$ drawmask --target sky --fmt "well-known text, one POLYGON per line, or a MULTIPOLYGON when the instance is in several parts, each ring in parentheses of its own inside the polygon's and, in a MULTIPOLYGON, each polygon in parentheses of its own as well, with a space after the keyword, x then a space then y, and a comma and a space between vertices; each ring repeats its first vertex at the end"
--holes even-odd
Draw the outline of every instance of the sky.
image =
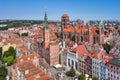
POLYGON ((0 19, 15 19, 22 20, 20 19, 36 20, 43 20, 44 18, 44 14, 46 10, 47 12, 49 21, 50 20, 61 20, 62 13, 63 14, 68 14, 70 18, 70 20, 82 19, 83 20, 87 19, 88 20, 120 20, 120 0, 0 0, 0 19))

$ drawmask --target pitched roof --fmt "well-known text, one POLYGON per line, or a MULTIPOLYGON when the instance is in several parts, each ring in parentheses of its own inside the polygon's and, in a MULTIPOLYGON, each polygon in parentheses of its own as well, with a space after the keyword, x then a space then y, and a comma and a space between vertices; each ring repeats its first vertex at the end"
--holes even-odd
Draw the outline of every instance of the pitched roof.
MULTIPOLYGON (((21 73, 22 75, 23 73, 23 75, 26 79, 27 80, 47 80, 51 79, 49 74, 46 74, 41 68, 37 67, 34 66, 31 62, 32 61, 25 61, 21 63, 16 65, 21 73)), ((52 79, 54 80, 53 77, 52 79)))
POLYGON ((103 58, 103 56, 107 53, 103 50, 102 50, 98 53, 96 53, 96 52, 92 54, 92 57, 98 59, 103 58))
POLYGON ((22 61, 20 60, 27 61, 30 59, 33 59, 35 57, 39 57, 39 55, 35 53, 29 55, 25 55, 21 57, 19 57, 17 58, 17 62, 20 63, 22 61))
POLYGON ((74 33, 74 28, 72 26, 68 26, 70 27, 64 28, 64 32, 70 32, 74 33))
POLYGON ((110 60, 109 63, 115 65, 120 66, 120 58, 114 58, 110 60))
POLYGON ((12 44, 22 44, 22 40, 10 39, 7 41, 12 44))
POLYGON ((86 48, 85 45, 80 45, 76 47, 72 50, 77 53, 78 57, 78 58, 84 54, 89 54, 89 53, 86 48))
POLYGON ((113 59, 113 55, 110 55, 108 56, 103 59, 103 63, 106 64, 108 62, 112 59, 113 59))
POLYGON ((20 46, 20 51, 28 50, 28 47, 26 46, 22 46, 21 48, 20 46))

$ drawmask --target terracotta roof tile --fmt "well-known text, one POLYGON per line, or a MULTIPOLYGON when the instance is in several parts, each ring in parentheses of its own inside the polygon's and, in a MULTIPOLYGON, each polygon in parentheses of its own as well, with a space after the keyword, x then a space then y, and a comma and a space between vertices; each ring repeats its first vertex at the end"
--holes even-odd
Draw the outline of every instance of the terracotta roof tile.
POLYGON ((75 50, 76 54, 77 52, 78 58, 84 54, 89 54, 85 46, 86 45, 80 45, 73 49, 74 52, 75 50))
POLYGON ((26 46, 22 46, 21 48, 20 46, 20 51, 28 50, 28 47, 26 46))
POLYGON ((8 42, 12 44, 22 44, 22 40, 21 40, 9 39, 8 42))

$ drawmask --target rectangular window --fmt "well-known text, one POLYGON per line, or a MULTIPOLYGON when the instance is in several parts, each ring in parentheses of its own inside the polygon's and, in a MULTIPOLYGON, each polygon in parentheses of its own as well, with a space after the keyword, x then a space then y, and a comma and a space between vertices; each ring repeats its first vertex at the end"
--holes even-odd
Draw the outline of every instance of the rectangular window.
POLYGON ((77 70, 77 62, 75 62, 75 66, 77 70))
POLYGON ((74 61, 72 59, 72 67, 74 67, 74 61))
POLYGON ((68 65, 70 68, 70 59, 68 59, 68 65))

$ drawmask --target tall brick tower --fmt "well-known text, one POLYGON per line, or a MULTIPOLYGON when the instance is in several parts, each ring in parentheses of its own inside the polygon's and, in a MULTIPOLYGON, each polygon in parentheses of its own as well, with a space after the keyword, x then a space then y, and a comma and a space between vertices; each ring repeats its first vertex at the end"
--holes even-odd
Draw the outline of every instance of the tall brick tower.
POLYGON ((50 36, 48 24, 47 17, 47 13, 45 12, 44 20, 43 33, 44 46, 44 49, 48 48, 50 41, 50 36))
POLYGON ((67 14, 63 14, 61 18, 61 25, 62 37, 64 41, 64 28, 68 27, 70 25, 69 16, 67 14))

